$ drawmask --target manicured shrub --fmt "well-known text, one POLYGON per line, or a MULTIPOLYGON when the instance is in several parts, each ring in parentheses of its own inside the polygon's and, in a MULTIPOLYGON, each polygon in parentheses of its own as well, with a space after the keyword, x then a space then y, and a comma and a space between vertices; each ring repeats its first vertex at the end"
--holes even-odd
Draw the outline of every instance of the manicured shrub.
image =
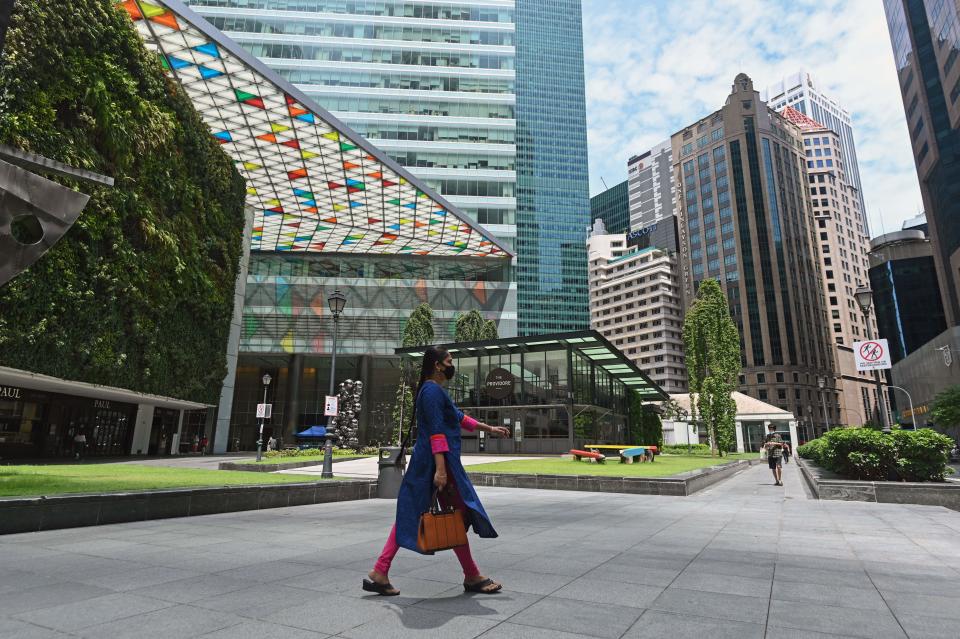
POLYGON ((949 453, 953 445, 953 439, 928 428, 915 431, 901 430, 893 432, 892 436, 896 450, 896 472, 903 481, 944 481, 946 473, 953 471, 947 465, 949 453))
POLYGON ((892 438, 872 429, 862 428, 849 428, 830 431, 823 436, 827 443, 822 454, 822 462, 827 468, 852 479, 867 480, 886 480, 895 466, 895 456, 896 450, 892 438))
POLYGON ((823 438, 818 438, 798 447, 797 451, 800 456, 804 458, 809 459, 821 465, 826 450, 829 446, 828 442, 823 438))
MULTIPOLYGON (((688 454, 688 446, 685 444, 676 444, 674 445, 665 445, 661 447, 662 453, 673 454, 688 454)), ((691 444, 689 447, 690 454, 697 455, 711 455, 711 450, 709 446, 705 444, 691 444)))

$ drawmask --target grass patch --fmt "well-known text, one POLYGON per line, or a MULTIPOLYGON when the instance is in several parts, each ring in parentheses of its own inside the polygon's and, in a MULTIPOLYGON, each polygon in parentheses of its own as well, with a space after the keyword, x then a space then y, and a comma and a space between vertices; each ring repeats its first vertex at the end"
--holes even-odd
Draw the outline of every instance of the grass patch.
POLYGON ((314 481, 303 476, 280 475, 256 472, 226 471, 146 466, 127 464, 83 464, 79 465, 13 466, 0 466, 0 497, 19 497, 76 493, 102 493, 174 488, 203 487, 217 487, 243 485, 299 483, 314 481))
POLYGON ((740 459, 751 459, 759 457, 756 453, 736 453, 719 458, 679 455, 658 455, 653 463, 620 464, 617 458, 609 459, 604 464, 555 458, 509 461, 467 466, 468 472, 482 472, 524 474, 609 476, 624 477, 663 477, 740 459))

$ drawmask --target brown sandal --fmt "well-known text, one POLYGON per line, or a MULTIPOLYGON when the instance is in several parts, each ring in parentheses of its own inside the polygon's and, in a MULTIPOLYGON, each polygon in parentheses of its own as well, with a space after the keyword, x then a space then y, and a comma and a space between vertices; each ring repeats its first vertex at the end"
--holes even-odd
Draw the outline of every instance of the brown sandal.
POLYGON ((470 592, 484 594, 494 594, 502 590, 502 585, 489 578, 487 578, 478 582, 470 584, 466 583, 463 584, 465 592, 470 592), (496 588, 492 589, 487 588, 492 585, 496 585, 496 588))
POLYGON ((363 579, 362 590, 369 592, 373 592, 381 596, 396 596, 400 594, 400 591, 394 587, 388 582, 384 584, 378 583, 368 579, 363 579))

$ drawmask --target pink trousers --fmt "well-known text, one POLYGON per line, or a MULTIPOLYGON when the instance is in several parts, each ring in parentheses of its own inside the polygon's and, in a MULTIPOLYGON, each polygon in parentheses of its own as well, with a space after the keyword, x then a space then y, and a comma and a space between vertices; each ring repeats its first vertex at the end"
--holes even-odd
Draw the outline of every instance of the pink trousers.
MULTIPOLYGON (((386 543, 374 567, 376 571, 386 576, 389 572, 393 560, 400 548, 396 540, 396 524, 394 524, 389 535, 386 543)), ((479 576, 480 572, 472 557, 468 542, 466 545, 454 548, 453 550, 461 564, 465 578, 470 579, 479 576)), ((440 498, 441 504, 445 507, 452 504, 456 508, 466 513, 466 506, 451 480, 450 485, 453 490, 449 493, 442 493, 440 498)))

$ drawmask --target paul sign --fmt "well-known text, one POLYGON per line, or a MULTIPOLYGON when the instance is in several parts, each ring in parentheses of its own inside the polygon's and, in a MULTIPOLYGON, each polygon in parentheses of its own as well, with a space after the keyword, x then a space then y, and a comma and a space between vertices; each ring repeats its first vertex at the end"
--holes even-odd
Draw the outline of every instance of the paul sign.
POLYGON ((485 389, 488 396, 493 399, 501 400, 510 396, 513 392, 515 379, 514 375, 504 368, 495 368, 488 373, 485 382, 485 389))

